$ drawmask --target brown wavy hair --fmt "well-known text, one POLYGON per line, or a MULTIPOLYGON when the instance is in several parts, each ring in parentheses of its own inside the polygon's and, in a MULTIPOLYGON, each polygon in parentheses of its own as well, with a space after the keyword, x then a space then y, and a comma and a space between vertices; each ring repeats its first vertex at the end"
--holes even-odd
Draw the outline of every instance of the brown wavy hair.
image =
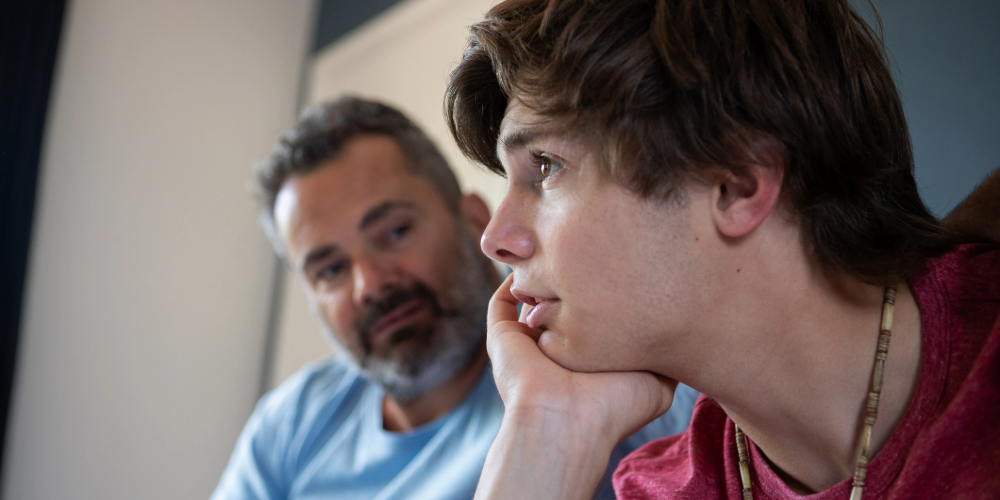
POLYGON ((608 174, 643 197, 669 199, 680 180, 720 166, 736 170, 753 157, 753 142, 763 136, 776 143, 785 167, 783 193, 819 261, 870 283, 890 283, 909 276, 929 259, 949 251, 952 239, 920 199, 913 172, 913 155, 901 100, 890 73, 877 12, 878 33, 844 0, 510 0, 493 7, 484 20, 472 26, 467 51, 451 76, 445 100, 446 120, 463 154, 499 174, 505 174, 496 153, 500 125, 512 95, 541 115, 564 124, 567 130, 596 139, 608 174))

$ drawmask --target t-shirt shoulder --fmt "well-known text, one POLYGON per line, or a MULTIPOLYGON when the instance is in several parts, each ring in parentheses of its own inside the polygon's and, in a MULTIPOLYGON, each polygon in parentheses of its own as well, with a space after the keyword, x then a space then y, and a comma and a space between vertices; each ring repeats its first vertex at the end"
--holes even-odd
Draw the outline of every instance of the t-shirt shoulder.
POLYGON ((724 478, 723 463, 723 446, 727 416, 717 402, 701 394, 695 405, 690 429, 683 433, 652 441, 635 451, 622 461, 614 475, 615 490, 620 500, 651 498, 706 498, 717 497, 719 492, 725 491, 725 482, 717 483, 720 478, 724 478))
POLYGON ((939 348, 940 354, 949 356, 952 384, 961 382, 993 330, 1000 314, 1000 244, 970 244, 960 246, 957 250, 929 263, 925 271, 913 280, 913 287, 920 303, 925 332, 929 325, 948 333, 937 342, 944 342, 939 348))
POLYGON ((304 455, 313 440, 313 434, 325 428, 338 426, 336 415, 349 415, 369 382, 347 363, 335 357, 309 363, 261 398, 248 425, 255 428, 256 440, 268 453, 278 455, 271 458, 285 469, 295 469, 302 464, 297 463, 304 455), (321 420, 323 425, 316 425, 321 420))
POLYGON ((258 403, 256 411, 273 416, 280 414, 299 413, 318 401, 327 401, 330 396, 347 391, 361 379, 360 374, 345 362, 334 356, 308 363, 276 387, 264 395, 258 403))
POLYGON ((963 245, 953 252, 929 263, 925 273, 916 279, 917 282, 929 279, 937 281, 946 291, 949 300, 982 300, 993 301, 1000 300, 1000 245, 980 243, 963 245))
POLYGON ((368 384, 358 373, 343 361, 336 358, 329 358, 308 364, 261 398, 243 430, 227 467, 213 496, 212 500, 247 499, 271 499, 284 498, 293 479, 316 441, 315 433, 340 424, 336 419, 337 415, 350 412, 350 407, 368 384))

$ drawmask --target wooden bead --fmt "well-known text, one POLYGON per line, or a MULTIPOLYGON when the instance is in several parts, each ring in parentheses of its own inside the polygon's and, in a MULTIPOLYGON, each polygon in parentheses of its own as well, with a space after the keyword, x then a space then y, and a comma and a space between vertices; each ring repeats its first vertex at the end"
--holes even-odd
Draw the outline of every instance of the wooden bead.
POLYGON ((751 481, 748 460, 748 456, 746 440, 744 433, 737 425, 735 428, 740 471, 742 487, 742 496, 744 500, 753 500, 751 481))

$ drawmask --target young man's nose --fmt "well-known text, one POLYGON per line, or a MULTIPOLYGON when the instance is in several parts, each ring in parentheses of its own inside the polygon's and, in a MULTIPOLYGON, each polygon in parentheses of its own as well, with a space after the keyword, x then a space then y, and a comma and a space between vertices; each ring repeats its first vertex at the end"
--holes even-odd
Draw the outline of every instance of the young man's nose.
POLYGON ((531 257, 534 251, 534 245, 531 235, 524 218, 525 207, 512 202, 509 195, 504 198, 483 234, 481 245, 483 252, 490 258, 509 265, 513 265, 531 257))

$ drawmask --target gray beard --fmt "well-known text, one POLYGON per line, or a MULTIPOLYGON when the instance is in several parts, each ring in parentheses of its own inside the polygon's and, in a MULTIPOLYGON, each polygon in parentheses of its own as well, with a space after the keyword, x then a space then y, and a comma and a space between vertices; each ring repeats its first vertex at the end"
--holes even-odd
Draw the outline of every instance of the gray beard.
POLYGON ((489 300, 495 290, 486 263, 482 260, 478 246, 464 225, 458 222, 460 251, 459 260, 451 289, 441 293, 457 314, 441 317, 429 345, 402 360, 372 356, 359 359, 337 339, 321 316, 317 314, 325 335, 349 364, 370 380, 382 386, 388 395, 401 404, 408 403, 446 382, 468 367, 483 347, 486 331, 486 319, 489 300))

